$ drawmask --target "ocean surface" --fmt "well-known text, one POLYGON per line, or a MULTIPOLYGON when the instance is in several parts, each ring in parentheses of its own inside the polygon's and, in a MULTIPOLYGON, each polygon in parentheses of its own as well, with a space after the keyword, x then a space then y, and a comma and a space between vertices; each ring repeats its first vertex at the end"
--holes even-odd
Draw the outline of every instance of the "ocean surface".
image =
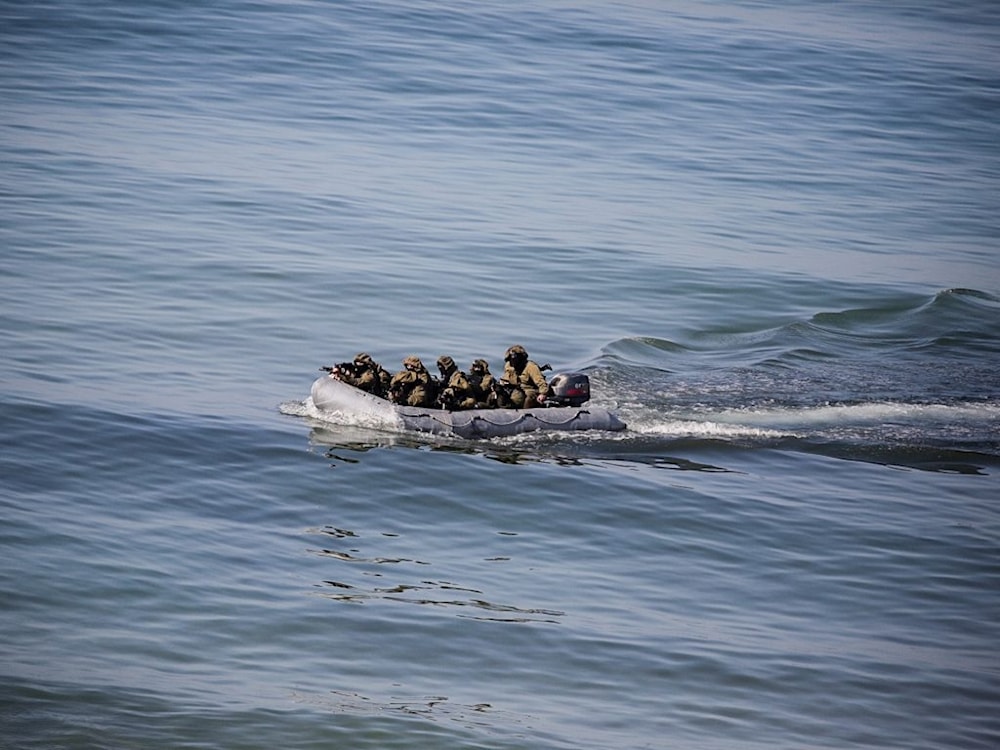
POLYGON ((4 0, 0 19, 0 748, 536 749, 996 749, 1000 737, 1000 4, 973 0, 451 2, 4 0), (490 360, 495 373, 510 344, 522 343, 538 362, 589 373, 596 403, 622 416, 628 431, 466 441, 388 431, 315 409, 308 394, 319 368, 367 351, 393 372, 407 354, 490 360))

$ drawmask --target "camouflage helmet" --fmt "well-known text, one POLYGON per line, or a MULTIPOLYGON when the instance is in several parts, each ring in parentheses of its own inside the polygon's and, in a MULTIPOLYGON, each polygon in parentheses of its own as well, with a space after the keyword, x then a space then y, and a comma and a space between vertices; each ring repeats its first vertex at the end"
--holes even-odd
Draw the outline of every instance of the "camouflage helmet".
POLYGON ((357 366, 371 365, 373 362, 372 357, 368 353, 362 352, 355 355, 353 362, 357 366))
POLYGON ((484 359, 480 358, 473 361, 471 369, 475 371, 488 372, 489 368, 488 362, 484 359))
POLYGON ((441 355, 437 360, 437 365, 440 370, 444 371, 448 371, 455 367, 455 363, 453 358, 447 355, 441 355))
POLYGON ((511 361, 515 359, 522 358, 526 359, 528 356, 527 352, 523 346, 518 344, 510 347, 507 350, 504 357, 505 361, 511 361))
POLYGON ((423 368, 423 365, 420 359, 415 355, 411 355, 406 357, 403 361, 403 365, 407 367, 423 368))

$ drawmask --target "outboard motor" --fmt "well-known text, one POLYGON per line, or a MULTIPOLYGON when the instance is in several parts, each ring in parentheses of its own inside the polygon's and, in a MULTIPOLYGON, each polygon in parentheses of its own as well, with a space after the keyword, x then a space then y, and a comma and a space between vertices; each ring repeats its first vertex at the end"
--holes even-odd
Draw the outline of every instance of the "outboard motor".
POLYGON ((590 399, 590 384, 588 375, 581 373, 557 373, 550 381, 550 393, 544 402, 548 406, 564 406, 579 407, 590 399))

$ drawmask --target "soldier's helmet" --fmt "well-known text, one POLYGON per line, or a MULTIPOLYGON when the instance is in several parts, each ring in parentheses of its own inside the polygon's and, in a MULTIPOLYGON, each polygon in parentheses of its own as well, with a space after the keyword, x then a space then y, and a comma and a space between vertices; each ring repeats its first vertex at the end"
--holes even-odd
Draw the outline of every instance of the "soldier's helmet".
POLYGON ((486 360, 481 358, 473 361, 471 368, 474 372, 478 372, 485 373, 489 371, 489 367, 486 360))
POLYGON ((353 361, 355 365, 359 367, 368 366, 372 365, 373 363, 372 357, 368 353, 361 352, 355 356, 353 361))
POLYGON ((411 355, 406 357, 403 361, 403 365, 408 368, 419 369, 423 368, 422 362, 416 355, 411 355))
POLYGON ((507 349, 504 357, 505 361, 514 361, 518 359, 527 359, 528 355, 526 349, 521 345, 513 345, 507 349))
POLYGON ((437 360, 437 365, 440 370, 444 371, 448 371, 455 367, 455 363, 453 358, 447 355, 441 355, 437 360))

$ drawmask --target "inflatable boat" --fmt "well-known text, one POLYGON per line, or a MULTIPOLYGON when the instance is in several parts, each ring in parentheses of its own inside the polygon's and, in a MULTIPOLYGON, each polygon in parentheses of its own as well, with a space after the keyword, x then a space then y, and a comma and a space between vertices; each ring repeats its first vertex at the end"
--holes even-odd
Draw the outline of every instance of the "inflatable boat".
POLYGON ((314 406, 322 412, 342 415, 350 420, 394 430, 402 429, 434 434, 458 436, 464 438, 489 438, 510 436, 533 431, 565 431, 588 430, 618 431, 626 429, 625 423, 606 409, 584 405, 589 396, 589 381, 586 375, 575 373, 555 375, 552 380, 555 405, 523 409, 489 408, 453 411, 435 408, 398 405, 343 382, 332 375, 322 375, 312 384, 311 397, 314 406), (585 386, 586 396, 559 398, 559 392, 582 393, 585 386))

